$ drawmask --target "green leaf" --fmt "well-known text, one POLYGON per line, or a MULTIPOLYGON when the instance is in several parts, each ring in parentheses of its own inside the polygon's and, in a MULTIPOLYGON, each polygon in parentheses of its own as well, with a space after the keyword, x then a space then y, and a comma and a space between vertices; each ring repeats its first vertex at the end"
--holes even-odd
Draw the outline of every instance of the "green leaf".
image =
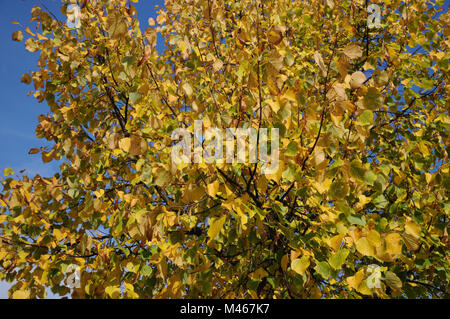
POLYGON ((79 193, 79 190, 77 189, 69 189, 68 191, 68 195, 72 198, 74 199, 78 197, 79 193))
POLYGON ((385 274, 385 281, 387 285, 394 289, 401 289, 402 287, 402 282, 398 276, 395 273, 388 271, 385 274))
POLYGON ((362 125, 369 125, 373 124, 373 112, 370 110, 365 110, 358 118, 357 122, 362 125))
POLYGON ((140 179, 147 184, 151 182, 152 174, 152 169, 149 165, 145 165, 142 169, 141 176, 140 174, 140 179))
POLYGON ((335 270, 340 269, 345 262, 346 259, 349 253, 349 250, 344 248, 345 249, 339 249, 337 253, 329 259, 329 263, 335 270))
POLYGON ((122 64, 127 68, 131 66, 136 61, 136 57, 132 56, 127 56, 122 59, 122 64))
POLYGON ((327 262, 323 261, 321 262, 319 262, 314 269, 316 270, 316 272, 320 274, 324 279, 328 279, 331 273, 331 269, 329 264, 327 262))
POLYGON ((364 179, 367 184, 373 186, 374 183, 377 177, 377 176, 373 171, 369 170, 365 172, 364 179))
POLYGON ((298 258, 292 261, 291 268, 297 273, 303 276, 304 275, 306 270, 310 264, 309 256, 303 255, 300 259, 298 258))
POLYGON ((295 179, 295 169, 291 168, 293 167, 288 167, 284 172, 283 170, 282 177, 290 182, 293 182, 295 179))
POLYGON ((349 171, 351 176, 356 179, 360 180, 364 180, 365 171, 360 161, 356 159, 351 162, 351 163, 349 171))
POLYGON ((351 224, 357 224, 355 225, 365 226, 366 224, 366 220, 364 216, 354 215, 350 216, 348 216, 347 219, 351 224))
POLYGON ((286 150, 285 154, 290 156, 294 156, 298 154, 298 148, 296 143, 294 142, 290 142, 286 150))
POLYGON ((349 188, 348 184, 341 180, 337 180, 331 184, 328 194, 331 200, 344 198, 348 193, 349 192, 349 188))
POLYGON ((383 175, 382 174, 378 174, 376 179, 373 184, 374 188, 379 192, 383 192, 386 187, 387 182, 383 175))
POLYGON ((163 186, 167 185, 170 181, 170 173, 167 171, 163 169, 159 169, 156 175, 155 184, 162 187, 163 186))
POLYGON ((419 240, 415 237, 407 233, 403 232, 401 235, 404 242, 408 250, 412 251, 416 251, 420 246, 419 245, 419 240))
POLYGON ((385 197, 382 194, 380 195, 374 199, 373 199, 372 203, 378 208, 385 208, 388 204, 389 203, 385 197))
POLYGON ((141 270, 140 273, 144 276, 146 277, 151 275, 152 271, 152 268, 148 265, 144 265, 141 270))
POLYGON ((131 103, 131 104, 135 104, 136 102, 140 100, 142 95, 138 92, 133 92, 129 93, 129 99, 131 103))
POLYGON ((139 269, 139 265, 137 264, 131 263, 133 262, 128 262, 126 266, 126 267, 128 271, 133 273, 137 273, 139 269))
POLYGON ((373 87, 369 87, 366 94, 364 97, 364 104, 366 108, 370 110, 374 110, 380 107, 381 105, 380 95, 377 89, 373 87))

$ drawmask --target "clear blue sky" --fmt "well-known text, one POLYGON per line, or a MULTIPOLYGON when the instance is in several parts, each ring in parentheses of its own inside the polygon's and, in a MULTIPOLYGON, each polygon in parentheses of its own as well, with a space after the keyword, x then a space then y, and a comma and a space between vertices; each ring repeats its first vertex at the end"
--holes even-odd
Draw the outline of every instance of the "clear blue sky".
MULTIPOLYGON (((43 176, 51 176, 58 168, 58 163, 43 164, 40 154, 28 155, 30 149, 47 145, 45 141, 35 137, 35 129, 38 123, 37 116, 49 112, 49 106, 44 102, 39 104, 33 96, 27 97, 27 93, 33 89, 33 85, 27 85, 20 82, 21 75, 32 70, 38 70, 37 63, 40 53, 31 53, 25 50, 23 42, 14 42, 11 38, 12 33, 21 27, 10 22, 17 21, 26 26, 31 17, 30 11, 33 6, 39 5, 40 0, 0 0, 0 41, 1 45, 0 56, 0 93, 2 97, 0 119, 0 175, 3 169, 9 167, 18 173, 21 169, 26 169, 25 174, 32 176, 39 174, 43 176)), ((164 0, 141 0, 136 6, 142 30, 148 27, 147 21, 149 17, 156 17, 154 6, 158 5, 163 6, 164 0)), ((61 0, 41 0, 43 4, 61 20, 66 20, 60 11, 61 0)), ((7 290, 9 285, 0 281, 0 298, 8 298, 7 290)), ((50 292, 49 297, 53 297, 50 292)))

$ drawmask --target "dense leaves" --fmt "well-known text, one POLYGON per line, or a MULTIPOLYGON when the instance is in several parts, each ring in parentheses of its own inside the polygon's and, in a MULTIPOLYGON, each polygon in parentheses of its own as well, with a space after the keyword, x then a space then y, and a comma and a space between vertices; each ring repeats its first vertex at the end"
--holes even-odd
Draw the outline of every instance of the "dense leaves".
MULTIPOLYGON (((50 148, 31 149, 30 156, 42 156, 43 161, 63 160, 58 173, 51 177, 18 175, 5 168, 0 199, 0 279, 13 282, 9 295, 15 298, 44 297, 46 286, 59 295, 70 293, 73 298, 177 298, 181 297, 216 298, 337 298, 448 297, 449 268, 448 241, 450 177, 448 159, 448 132, 449 12, 442 14, 442 2, 383 0, 380 27, 368 28, 367 1, 217 0, 167 0, 155 19, 139 23, 133 1, 120 0, 83 2, 80 29, 71 29, 41 8, 32 8, 32 30, 26 27, 25 49, 40 54, 38 70, 22 76, 22 82, 34 85, 33 96, 49 105, 49 113, 41 115, 35 135, 52 143, 50 148), (198 118, 203 120, 204 129, 237 127, 278 128, 280 132, 279 170, 271 175, 261 174, 261 164, 173 163, 171 157, 171 133, 178 128, 191 129, 198 118), (68 267, 74 263, 81 269, 80 285, 72 289, 67 286, 68 267), (156 50, 157 41, 163 40, 163 49, 156 50)), ((15 32, 12 39, 22 42, 23 32, 15 32)))

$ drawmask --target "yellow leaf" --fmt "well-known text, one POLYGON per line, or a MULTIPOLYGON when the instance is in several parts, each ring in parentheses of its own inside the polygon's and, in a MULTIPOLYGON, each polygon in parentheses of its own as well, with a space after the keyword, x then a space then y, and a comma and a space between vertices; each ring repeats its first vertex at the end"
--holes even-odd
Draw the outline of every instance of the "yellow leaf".
POLYGON ((271 99, 269 99, 265 101, 268 105, 269 104, 274 113, 277 113, 279 111, 280 107, 279 103, 277 102, 279 101, 275 101, 271 99))
POLYGON ((341 76, 341 77, 345 77, 347 74, 349 66, 348 59, 346 56, 341 56, 337 62, 337 67, 339 72, 341 76))
POLYGON ((411 221, 406 222, 405 227, 405 232, 410 235, 415 236, 413 237, 419 238, 421 230, 419 225, 415 222, 411 220, 411 221))
POLYGON ((216 238, 219 234, 222 229, 224 223, 226 219, 226 215, 212 221, 210 227, 208 231, 208 236, 210 237, 210 241, 216 238))
POLYGON ((188 83, 184 83, 182 87, 185 92, 188 96, 191 96, 193 92, 193 90, 190 84, 188 83))
MULTIPOLYGON (((314 186, 320 194, 322 194, 328 191, 330 188, 332 181, 332 179, 326 178, 320 183, 316 181, 313 185, 315 185, 314 186)), ((317 156, 315 156, 314 159, 317 159, 317 156)))
POLYGON ((25 42, 25 47, 27 51, 32 52, 37 52, 39 49, 38 42, 33 38, 28 38, 25 42))
POLYGON ((337 251, 341 245, 344 237, 345 237, 345 234, 340 234, 333 237, 329 240, 329 246, 335 251, 337 251))
POLYGON ((30 27, 26 27, 26 28, 25 32, 32 36, 36 36, 35 35, 29 28, 30 27))
POLYGON ((29 84, 31 83, 32 79, 30 75, 31 74, 26 73, 22 75, 21 80, 22 83, 29 84))
POLYGON ((40 35, 42 34, 37 33, 37 36, 38 40, 42 41, 43 40, 47 40, 48 38, 44 36, 40 35))
POLYGON ((280 43, 281 42, 283 37, 281 32, 273 29, 269 31, 267 37, 268 37, 268 41, 272 44, 276 45, 280 43))
POLYGON ((30 294, 29 291, 21 290, 17 290, 13 293, 12 298, 15 299, 28 299, 30 298, 30 294))
POLYGON ((297 100, 297 96, 296 92, 292 89, 287 90, 284 94, 284 97, 288 100, 294 102, 298 101, 297 100))
POLYGON ((207 194, 212 197, 214 197, 217 193, 219 189, 220 184, 219 181, 214 181, 214 182, 207 185, 207 194))
POLYGON ((53 233, 55 237, 58 242, 62 240, 65 236, 61 231, 62 230, 56 229, 55 230, 54 228, 53 233))
POLYGON ((342 84, 338 83, 337 83, 333 85, 332 89, 329 90, 327 94, 327 98, 332 101, 343 101, 347 100, 347 96, 346 93, 345 88, 342 84))
POLYGON ((412 251, 416 251, 419 247, 419 241, 418 237, 414 236, 405 232, 401 234, 403 240, 408 250, 412 251))
POLYGON ((159 25, 161 25, 165 23, 166 19, 165 15, 164 14, 160 14, 158 15, 156 20, 159 25))
POLYGON ((109 287, 106 287, 105 291, 110 298, 116 299, 120 297, 120 294, 121 292, 119 287, 111 286, 107 286, 109 287))
POLYGON ((363 270, 359 270, 354 276, 347 277, 347 282, 350 287, 356 290, 358 289, 361 282, 363 281, 364 277, 364 272, 363 270))
POLYGON ((368 203, 372 200, 371 199, 370 197, 366 197, 366 196, 362 194, 358 197, 360 205, 363 207, 368 203))
POLYGON ((171 298, 177 299, 181 298, 182 294, 183 294, 182 287, 182 283, 181 283, 179 274, 175 274, 170 277, 169 282, 166 289, 167 296, 171 298))
POLYGON ((163 211, 165 212, 165 218, 168 227, 171 227, 175 225, 177 221, 177 215, 176 213, 172 211, 167 211, 164 207, 163 211))
POLYGON ((6 256, 8 255, 8 252, 4 251, 0 251, 0 261, 6 256))
POLYGON ((107 19, 108 31, 109 35, 113 38, 120 38, 124 36, 128 32, 128 28, 127 24, 123 18, 123 17, 118 14, 109 14, 107 19))
MULTIPOLYGON (((157 33, 155 28, 147 28, 145 32, 145 36, 150 46, 150 48, 155 48, 157 44, 157 33)), ((148 51, 147 54, 148 55, 149 55, 148 51)))
POLYGON ((306 270, 310 264, 309 256, 308 256, 305 255, 300 258, 298 258, 292 261, 291 266, 292 269, 297 273, 303 276, 304 275, 306 270))
POLYGON ((260 280, 269 275, 267 271, 266 271, 262 268, 258 268, 256 271, 248 275, 252 279, 260 280))
POLYGON ((134 291, 134 287, 133 285, 129 283, 125 283, 124 285, 126 290, 127 289, 128 291, 132 291, 132 292, 134 291))
POLYGON ((285 167, 284 161, 280 159, 278 164, 278 169, 277 171, 270 174, 266 174, 266 178, 271 179, 272 179, 276 182, 279 183, 280 180, 285 167))
POLYGON ((95 191, 94 192, 95 196, 98 198, 104 197, 103 196, 105 192, 103 189, 99 189, 95 191))
POLYGON ((352 89, 356 89, 361 87, 366 80, 366 77, 364 73, 360 71, 355 71, 351 76, 350 85, 352 89))
POLYGON ((356 249, 362 254, 366 256, 373 256, 375 251, 374 252, 374 247, 370 244, 369 240, 365 237, 361 237, 356 243, 356 249))
POLYGON ((203 197, 204 193, 204 188, 199 186, 191 185, 185 190, 184 196, 183 198, 185 202, 193 202, 198 201, 203 197))
POLYGON ((267 84, 269 91, 272 96, 276 96, 279 95, 280 91, 280 90, 277 84, 276 77, 272 75, 268 75, 267 78, 267 84))
POLYGON ((361 48, 358 45, 354 44, 350 44, 344 48, 343 52, 348 58, 353 59, 361 57, 363 52, 361 48))
POLYGON ((120 134, 116 133, 112 133, 107 139, 107 145, 108 149, 113 150, 117 148, 119 144, 120 138, 120 134))
POLYGON ((395 273, 388 271, 385 274, 385 281, 391 288, 396 289, 401 289, 402 287, 402 282, 398 276, 395 273))
POLYGON ((319 67, 322 72, 323 75, 327 74, 326 73, 326 67, 321 54, 317 51, 315 51, 314 55, 314 59, 316 63, 317 63, 319 67))
POLYGON ((375 230, 373 229, 368 232, 367 237, 368 240, 372 246, 376 247, 380 246, 382 242, 381 241, 381 237, 379 233, 375 230))
POLYGON ((290 258, 291 262, 295 260, 296 258, 302 254, 302 251, 300 250, 291 250, 290 258))
POLYGON ((385 239, 386 245, 386 252, 396 255, 399 254, 401 254, 402 250, 401 237, 398 233, 390 233, 392 234, 388 234, 385 239))
POLYGON ((4 176, 7 176, 15 174, 15 172, 10 168, 5 168, 3 171, 4 176))
POLYGON ((18 41, 19 42, 23 40, 23 33, 19 30, 17 31, 16 31, 12 34, 12 38, 14 41, 18 41))
POLYGON ((372 291, 367 285, 366 281, 363 281, 360 285, 357 290, 358 292, 366 295, 372 295, 372 291))
POLYGON ((428 157, 430 154, 429 150, 427 146, 424 141, 421 141, 418 145, 418 147, 420 151, 424 157, 428 157))
POLYGON ((120 140, 119 143, 119 147, 124 151, 130 153, 130 155, 134 156, 139 155, 143 155, 147 150, 148 146, 146 140, 136 135, 132 135, 131 137, 127 137, 120 140))
POLYGON ((123 151, 128 152, 129 152, 131 145, 131 139, 128 137, 124 138, 119 141, 119 146, 123 151))
POLYGON ((395 261, 395 257, 391 254, 387 252, 383 244, 377 247, 376 248, 376 253, 375 257, 380 260, 387 262, 391 262, 395 261))
POLYGON ((218 59, 213 63, 213 68, 214 72, 217 72, 221 70, 223 66, 223 64, 222 60, 218 59))

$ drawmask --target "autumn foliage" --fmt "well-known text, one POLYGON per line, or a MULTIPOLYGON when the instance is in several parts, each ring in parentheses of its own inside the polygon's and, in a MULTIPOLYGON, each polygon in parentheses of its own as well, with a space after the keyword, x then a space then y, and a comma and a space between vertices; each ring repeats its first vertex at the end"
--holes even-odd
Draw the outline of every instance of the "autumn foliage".
POLYGON ((9 292, 13 298, 44 297, 47 286, 56 294, 85 298, 448 298, 449 258, 448 230, 450 209, 448 83, 449 61, 449 12, 442 14, 442 4, 421 0, 395 0, 373 1, 381 6, 381 26, 368 28, 368 1, 216 0, 166 0, 156 19, 137 21, 134 0, 98 0, 81 3, 81 28, 71 29, 44 8, 33 7, 31 23, 12 35, 15 41, 24 41, 26 50, 40 54, 37 70, 22 76, 22 82, 34 85, 33 96, 49 106, 49 112, 40 116, 36 134, 53 146, 29 151, 47 162, 62 160, 55 176, 25 176, 5 168, 0 199, 0 279, 14 282, 9 292), (202 119, 204 128, 278 128, 280 133, 279 170, 272 175, 261 174, 260 163, 195 163, 174 165, 171 158, 172 132, 179 127, 191 130, 193 122, 202 119), (73 288, 67 287, 68 267, 74 264, 81 269, 80 285, 73 288))

